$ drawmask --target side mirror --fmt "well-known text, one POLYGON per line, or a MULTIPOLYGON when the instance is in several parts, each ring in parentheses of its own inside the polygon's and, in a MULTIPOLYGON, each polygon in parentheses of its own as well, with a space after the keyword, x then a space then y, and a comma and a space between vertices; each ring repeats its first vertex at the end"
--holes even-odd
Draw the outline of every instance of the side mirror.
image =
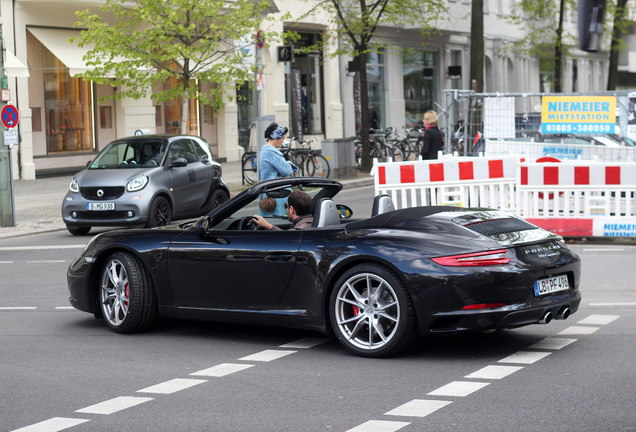
POLYGON ((195 231, 200 238, 203 238, 206 234, 210 227, 211 223, 209 216, 205 216, 200 219, 195 223, 195 228, 194 226, 195 231))
POLYGON ((170 167, 180 167, 187 166, 187 160, 184 158, 179 157, 179 158, 174 159, 170 165, 170 167))
POLYGON ((337 204, 336 206, 340 219, 348 219, 352 217, 353 216, 353 212, 351 208, 345 205, 341 204, 337 204))
POLYGON ((86 167, 89 167, 91 165, 92 161, 93 160, 88 160, 86 163, 86 167))

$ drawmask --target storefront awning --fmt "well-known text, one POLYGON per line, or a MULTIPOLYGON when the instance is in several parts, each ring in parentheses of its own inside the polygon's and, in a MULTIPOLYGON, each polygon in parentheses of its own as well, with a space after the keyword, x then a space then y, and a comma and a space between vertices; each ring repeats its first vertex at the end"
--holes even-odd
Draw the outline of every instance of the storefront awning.
POLYGON ((8 50, 5 50, 5 54, 4 63, 5 74, 10 77, 29 77, 28 67, 23 64, 15 55, 8 50))
POLYGON ((91 49, 88 47, 80 47, 76 44, 68 41, 72 38, 79 38, 80 34, 80 30, 64 29, 38 28, 33 28, 29 27, 28 30, 34 36, 54 55, 68 68, 71 76, 75 76, 92 68, 86 65, 86 63, 83 59, 84 55, 91 49))

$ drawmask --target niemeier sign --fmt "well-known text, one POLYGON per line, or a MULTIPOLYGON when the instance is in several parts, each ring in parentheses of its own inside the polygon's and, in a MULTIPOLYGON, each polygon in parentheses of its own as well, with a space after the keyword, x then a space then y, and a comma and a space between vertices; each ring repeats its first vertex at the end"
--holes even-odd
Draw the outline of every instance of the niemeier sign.
POLYGON ((546 96, 542 98, 541 130, 542 134, 561 134, 565 133, 582 134, 615 134, 616 116, 616 97, 612 96, 546 96))

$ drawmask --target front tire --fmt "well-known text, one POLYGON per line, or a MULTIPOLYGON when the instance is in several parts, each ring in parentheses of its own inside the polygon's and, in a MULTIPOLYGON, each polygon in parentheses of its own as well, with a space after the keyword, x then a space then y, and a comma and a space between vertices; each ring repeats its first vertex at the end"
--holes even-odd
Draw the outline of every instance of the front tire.
POLYGON ((148 218, 145 227, 149 228, 168 225, 170 223, 172 215, 170 204, 166 198, 162 196, 157 196, 152 202, 150 206, 148 218))
POLYGON ((101 312, 106 322, 110 328, 119 333, 131 333, 146 330, 152 323, 156 315, 157 305, 156 296, 149 279, 143 267, 133 255, 123 252, 117 252, 109 256, 102 269, 100 279, 99 295, 101 312))
POLYGON ((375 264, 366 264, 353 267, 339 278, 330 297, 329 312, 332 329, 341 344, 351 352, 364 357, 384 357, 396 354, 408 347, 417 338, 417 327, 412 301, 404 285, 394 273, 383 267, 375 264))
POLYGON ((208 203, 205 210, 207 214, 223 203, 229 200, 229 195, 225 191, 221 189, 216 189, 211 195, 208 203))

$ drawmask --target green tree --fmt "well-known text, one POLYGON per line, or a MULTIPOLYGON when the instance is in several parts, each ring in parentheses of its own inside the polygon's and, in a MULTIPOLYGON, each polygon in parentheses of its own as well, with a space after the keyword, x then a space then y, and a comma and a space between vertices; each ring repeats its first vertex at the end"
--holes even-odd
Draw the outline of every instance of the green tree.
POLYGON ((446 2, 439 0, 416 1, 412 0, 324 0, 316 2, 312 0, 304 0, 316 4, 306 15, 326 16, 331 17, 331 31, 324 35, 323 44, 327 44, 334 36, 342 42, 339 48, 326 54, 333 56, 348 55, 354 58, 359 65, 360 99, 361 123, 359 132, 363 147, 362 152, 361 171, 368 173, 373 165, 369 154, 369 111, 368 88, 366 65, 369 54, 384 49, 388 44, 376 36, 379 26, 417 27, 425 34, 431 31, 430 23, 444 16, 447 9, 446 2))
POLYGON ((85 60, 93 69, 82 74, 85 79, 117 87, 118 91, 111 97, 117 99, 127 98, 138 99, 150 95, 157 103, 182 98, 182 110, 181 133, 187 133, 188 115, 188 104, 191 99, 210 105, 216 110, 224 106, 226 97, 231 99, 236 82, 253 81, 254 70, 247 66, 245 61, 248 54, 240 42, 251 36, 248 43, 253 43, 253 38, 263 21, 264 14, 270 6, 269 0, 234 0, 230 2, 223 0, 108 0, 99 9, 99 15, 87 10, 75 12, 79 20, 75 26, 84 29, 77 41, 79 45, 89 47, 85 60), (196 81, 216 83, 209 92, 201 92, 196 81), (177 84, 152 92, 156 84, 172 80, 177 84))
POLYGON ((563 59, 567 53, 567 47, 576 45, 576 35, 566 32, 563 24, 565 15, 576 9, 576 5, 573 0, 525 0, 517 2, 507 20, 528 30, 527 36, 514 44, 514 49, 523 54, 548 60, 554 63, 554 92, 562 92, 562 67, 563 59))

